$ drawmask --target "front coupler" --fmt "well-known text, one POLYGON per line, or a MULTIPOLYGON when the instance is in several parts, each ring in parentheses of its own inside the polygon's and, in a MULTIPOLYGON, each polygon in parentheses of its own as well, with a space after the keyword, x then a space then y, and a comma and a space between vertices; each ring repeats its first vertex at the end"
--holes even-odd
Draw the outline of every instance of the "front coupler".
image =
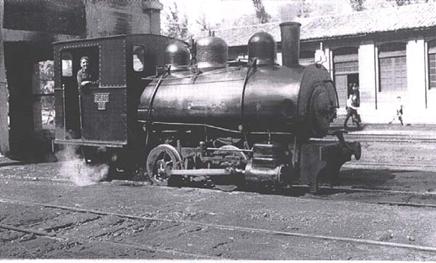
POLYGON ((337 179, 341 166, 346 162, 351 160, 351 156, 354 155, 355 159, 359 160, 361 156, 361 146, 359 142, 346 142, 344 139, 342 130, 335 133, 339 141, 335 142, 323 141, 312 141, 302 144, 300 150, 300 181, 305 184, 309 184, 311 193, 316 193, 318 190, 318 182, 321 175, 332 183, 337 179))

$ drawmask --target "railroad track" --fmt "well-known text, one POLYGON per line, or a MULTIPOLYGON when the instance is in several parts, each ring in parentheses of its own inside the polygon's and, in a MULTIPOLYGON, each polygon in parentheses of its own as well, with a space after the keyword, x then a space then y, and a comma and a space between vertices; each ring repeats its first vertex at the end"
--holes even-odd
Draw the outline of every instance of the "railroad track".
POLYGON ((131 243, 111 241, 95 241, 75 238, 73 241, 71 238, 63 237, 59 235, 41 231, 29 228, 18 227, 6 224, 0 224, 0 228, 7 230, 19 232, 32 235, 35 235, 52 240, 68 243, 66 242, 80 243, 89 245, 93 245, 97 243, 101 244, 105 244, 114 247, 121 247, 130 248, 138 250, 142 250, 152 252, 157 252, 174 256, 180 256, 188 258, 197 259, 221 259, 223 258, 199 254, 191 253, 180 251, 173 249, 161 249, 150 246, 145 245, 136 243, 131 243))
MULTIPOLYGON (((374 189, 350 187, 332 187, 322 186, 319 188, 320 192, 318 195, 303 196, 306 198, 312 198, 328 200, 350 200, 349 195, 352 194, 363 194, 367 193, 372 195, 370 197, 360 196, 359 200, 352 200, 371 204, 395 206, 409 207, 422 208, 436 208, 436 192, 426 192, 404 191, 398 190, 378 189, 374 189), (405 201, 390 201, 388 200, 395 196, 400 200, 410 200, 414 198, 417 199, 430 199, 434 201, 434 203, 428 203, 405 201), (340 193, 344 193, 349 196, 342 196, 339 198, 334 195, 340 193), (380 194, 380 197, 375 197, 374 194, 380 194), (381 201, 376 198, 382 199, 381 201), (383 199, 389 199, 384 201, 383 199)), ((310 191, 309 190, 309 186, 301 185, 294 186, 295 189, 302 189, 306 192, 310 191)))
MULTIPOLYGON (((288 231, 284 231, 224 224, 206 223, 193 220, 172 219, 153 217, 133 215, 100 210, 81 208, 59 205, 23 201, 1 198, 0 203, 4 203, 16 205, 64 210, 71 212, 92 214, 100 216, 109 216, 122 218, 139 221, 152 221, 168 223, 178 226, 197 226, 205 228, 210 228, 223 231, 242 232, 249 234, 258 234, 276 237, 284 237, 301 238, 322 241, 331 241, 381 247, 386 247, 436 253, 436 247, 430 246, 425 246, 402 243, 390 242, 367 239, 345 237, 330 235, 323 235, 312 233, 305 233, 288 231)), ((46 238, 64 242, 70 241, 85 243, 85 244, 102 243, 112 246, 119 246, 142 250, 159 252, 177 256, 200 259, 223 259, 223 257, 219 257, 195 253, 186 252, 171 248, 165 249, 160 249, 142 244, 125 242, 107 241, 92 241, 80 239, 74 240, 64 237, 58 233, 52 233, 8 225, 0 224, 0 228, 36 235, 46 238)))

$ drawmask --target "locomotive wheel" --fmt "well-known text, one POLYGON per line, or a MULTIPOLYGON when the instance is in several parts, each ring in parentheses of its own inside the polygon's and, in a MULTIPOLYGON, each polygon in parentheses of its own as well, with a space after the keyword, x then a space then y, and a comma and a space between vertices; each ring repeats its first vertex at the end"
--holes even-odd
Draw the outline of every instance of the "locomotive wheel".
POLYGON ((183 167, 181 157, 177 150, 172 146, 168 144, 161 144, 151 150, 148 156, 146 161, 146 165, 147 173, 151 181, 156 185, 168 185, 170 177, 170 171, 174 169, 182 169, 183 167))

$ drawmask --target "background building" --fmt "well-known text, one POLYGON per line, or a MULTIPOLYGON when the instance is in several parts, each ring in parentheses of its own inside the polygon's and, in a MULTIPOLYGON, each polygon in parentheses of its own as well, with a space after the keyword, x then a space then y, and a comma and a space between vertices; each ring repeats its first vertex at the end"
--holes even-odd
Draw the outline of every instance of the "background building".
POLYGON ((13 156, 30 160, 40 158, 45 148, 49 147, 48 143, 51 135, 52 119, 54 92, 50 75, 53 75, 52 68, 52 42, 77 38, 94 37, 131 33, 147 33, 160 34, 160 12, 162 5, 156 0, 33 0, 29 1, 17 0, 0 0, 0 149, 0 153, 8 153, 13 156))
MULTIPOLYGON (((360 112, 365 123, 387 123, 393 118, 398 102, 397 97, 401 97, 401 102, 404 106, 404 118, 406 123, 436 123, 435 111, 436 107, 436 5, 432 3, 364 11, 338 16, 315 17, 298 20, 302 24, 301 31, 301 41, 300 64, 313 63, 315 51, 321 48, 325 55, 325 60, 323 64, 329 71, 336 84, 341 108, 339 113, 345 114, 345 104, 349 91, 347 87, 349 83, 357 82, 360 86, 361 98, 361 105, 360 112)), ((281 63, 280 46, 280 35, 279 22, 252 26, 218 30, 214 33, 225 40, 229 46, 230 57, 235 58, 246 55, 247 50, 246 45, 251 35, 259 31, 265 31, 271 33, 278 43, 278 63, 281 63)))

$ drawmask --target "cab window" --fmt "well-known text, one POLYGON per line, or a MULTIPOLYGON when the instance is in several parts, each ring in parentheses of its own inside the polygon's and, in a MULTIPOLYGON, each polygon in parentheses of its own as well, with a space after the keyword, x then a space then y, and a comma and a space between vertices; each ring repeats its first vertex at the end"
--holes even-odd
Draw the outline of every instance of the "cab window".
POLYGON ((69 77, 73 76, 73 57, 71 53, 69 52, 63 52, 62 55, 61 65, 62 69, 62 76, 65 77, 69 77))
POLYGON ((144 47, 140 45, 134 45, 133 48, 132 57, 133 55, 132 61, 133 65, 133 70, 136 72, 143 72, 144 70, 144 47))

